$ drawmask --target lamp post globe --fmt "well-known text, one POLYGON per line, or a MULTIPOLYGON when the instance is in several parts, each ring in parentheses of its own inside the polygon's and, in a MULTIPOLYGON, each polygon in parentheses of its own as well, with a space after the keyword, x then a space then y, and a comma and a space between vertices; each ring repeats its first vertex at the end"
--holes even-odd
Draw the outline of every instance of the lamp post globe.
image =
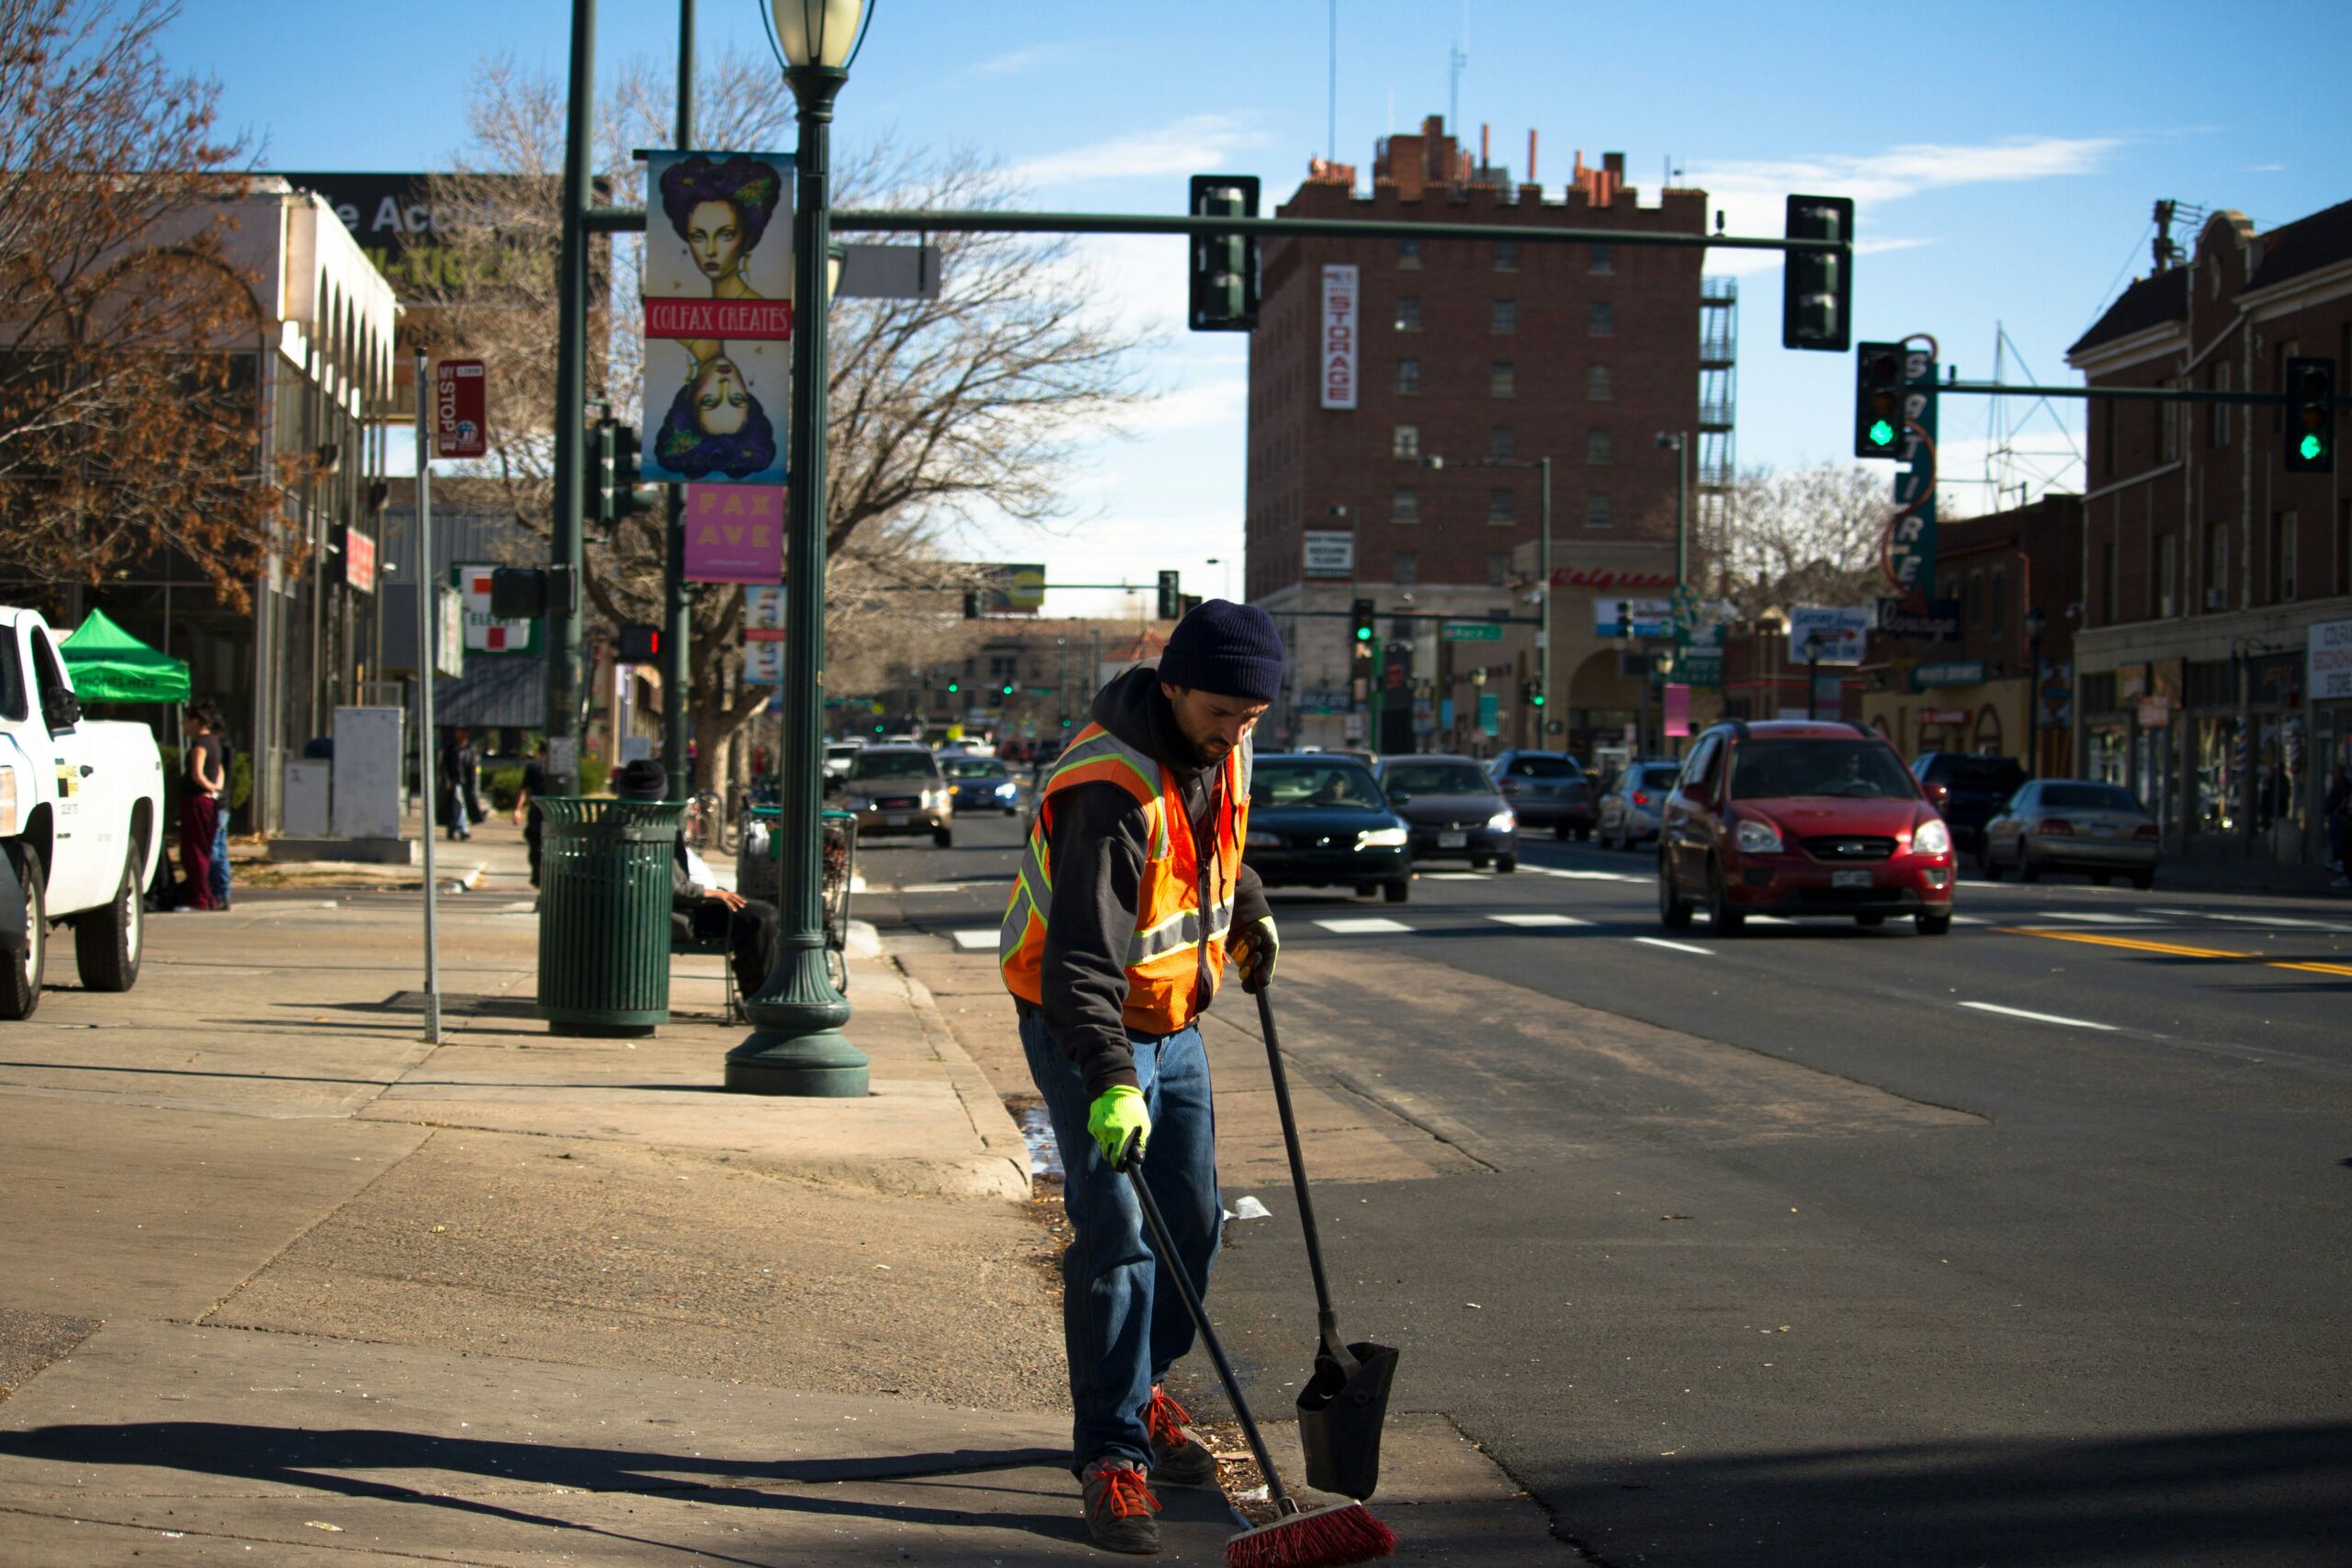
POLYGON ((771 15, 797 110, 797 197, 793 216, 794 328, 789 436, 784 707, 777 761, 779 934, 767 980, 744 1003, 752 1032, 728 1055, 723 1085, 731 1092, 861 1099, 868 1093, 868 1060, 841 1032, 851 1010, 827 976, 821 879, 822 740, 826 548, 827 316, 837 263, 830 231, 829 153, 833 105, 863 39, 869 10, 865 0, 772 0, 771 15))

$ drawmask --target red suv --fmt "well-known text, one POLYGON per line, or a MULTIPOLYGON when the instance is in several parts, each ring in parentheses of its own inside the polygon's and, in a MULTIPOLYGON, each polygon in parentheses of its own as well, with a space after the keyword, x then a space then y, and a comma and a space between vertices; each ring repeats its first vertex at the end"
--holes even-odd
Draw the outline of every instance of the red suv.
POLYGON ((1912 916, 1921 935, 1942 935, 1951 928, 1955 864, 1951 838, 1928 785, 1917 782, 1883 738, 1866 727, 1838 722, 1730 722, 1707 730, 1694 745, 1664 809, 1659 838, 1660 920, 1670 930, 1689 926, 1695 905, 1705 904, 1718 937, 1736 935, 1748 914, 1851 918, 1863 926, 1879 926, 1890 916, 1912 916))

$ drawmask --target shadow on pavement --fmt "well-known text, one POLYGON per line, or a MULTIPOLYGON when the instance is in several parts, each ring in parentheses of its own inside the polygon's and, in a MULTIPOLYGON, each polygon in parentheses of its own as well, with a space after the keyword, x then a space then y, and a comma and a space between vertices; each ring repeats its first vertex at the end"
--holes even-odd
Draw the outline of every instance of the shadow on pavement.
POLYGON ((1560 1529, 1606 1562, 1628 1561, 1635 1541, 1651 1561, 1712 1562, 1736 1540, 1741 1562, 1752 1564, 1897 1562, 1915 1568, 2192 1562, 2317 1565, 2338 1562, 2352 1534, 2352 1425, 2334 1423, 2095 1439, 2017 1440, 1752 1454, 1617 1468, 1605 1481, 1585 1478, 1536 1492, 1555 1504, 1560 1529))

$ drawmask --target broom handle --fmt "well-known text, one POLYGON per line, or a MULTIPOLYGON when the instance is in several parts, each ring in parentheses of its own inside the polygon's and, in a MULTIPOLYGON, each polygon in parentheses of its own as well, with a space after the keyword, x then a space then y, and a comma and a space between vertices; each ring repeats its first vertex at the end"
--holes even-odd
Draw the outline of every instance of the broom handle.
POLYGON ((1140 1148, 1132 1144, 1121 1168, 1127 1176, 1163 1266, 1159 1279, 1173 1284, 1197 1332, 1205 1346, 1254 1457, 1267 1483, 1270 1498, 1283 1517, 1297 1513, 1299 1508, 1283 1488, 1227 1356, 1209 1322, 1203 1304, 1185 1270, 1156 1202, 1144 1181, 1140 1148))
POLYGON ((1335 1356, 1348 1360, 1338 1342, 1336 1321, 1320 1248, 1318 1233, 1303 1160, 1303 1154, 1267 987, 1261 987, 1255 994, 1259 1016, 1269 1058, 1270 1071, 1295 1194, 1317 1304, 1319 1331, 1335 1356))

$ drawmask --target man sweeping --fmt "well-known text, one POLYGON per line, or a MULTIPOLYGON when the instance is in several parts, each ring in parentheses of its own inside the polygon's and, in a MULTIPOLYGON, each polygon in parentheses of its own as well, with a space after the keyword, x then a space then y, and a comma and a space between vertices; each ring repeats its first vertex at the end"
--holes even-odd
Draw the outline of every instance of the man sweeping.
POLYGON ((1259 607, 1209 600, 1179 622, 1157 667, 1129 670, 1096 694, 1090 721, 1048 771, 999 942, 1002 975, 1016 1000, 1024 1053, 1062 1150, 1072 1241, 1063 1259, 1065 1337, 1074 1414, 1072 1455, 1091 1537, 1107 1550, 1148 1554, 1160 1545, 1152 1485, 1215 1485, 1216 1461, 1185 1429, 1186 1416, 1162 1387, 1167 1370, 1191 1348, 1194 1331, 1174 1290, 1163 1290, 1137 1204, 1114 1165, 1131 1139, 1148 1149, 1142 1171, 1194 1286, 1204 1292, 1221 1233, 1210 1078, 1197 1021, 1215 998, 1229 952, 1251 991, 1272 979, 1278 943, 1258 876, 1244 864, 1253 728, 1279 692, 1284 654, 1272 619, 1259 607))

